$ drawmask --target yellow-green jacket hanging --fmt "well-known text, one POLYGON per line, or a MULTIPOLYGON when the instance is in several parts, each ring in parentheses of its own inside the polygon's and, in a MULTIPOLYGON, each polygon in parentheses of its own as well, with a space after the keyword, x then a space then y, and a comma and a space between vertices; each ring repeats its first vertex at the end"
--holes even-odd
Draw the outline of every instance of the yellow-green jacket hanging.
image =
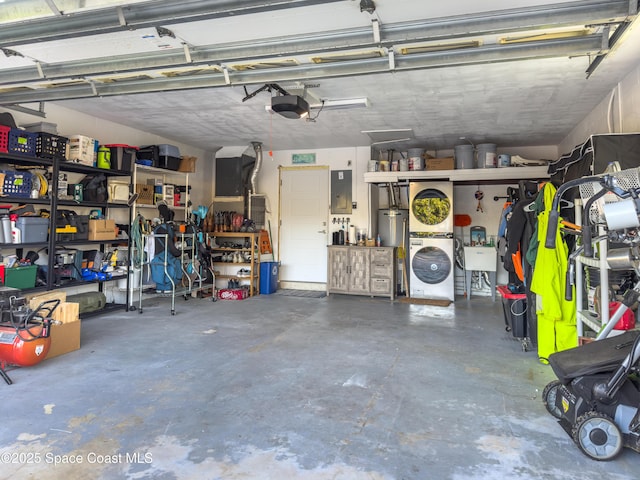
POLYGON ((556 188, 549 182, 543 187, 544 203, 544 210, 538 214, 537 236, 539 244, 530 287, 531 291, 537 294, 539 300, 536 305, 538 332, 538 353, 540 360, 546 363, 546 359, 552 353, 577 346, 576 309, 575 302, 565 300, 565 282, 568 265, 568 248, 561 235, 558 227, 555 233, 555 249, 549 249, 544 246, 548 227, 548 218, 556 188))

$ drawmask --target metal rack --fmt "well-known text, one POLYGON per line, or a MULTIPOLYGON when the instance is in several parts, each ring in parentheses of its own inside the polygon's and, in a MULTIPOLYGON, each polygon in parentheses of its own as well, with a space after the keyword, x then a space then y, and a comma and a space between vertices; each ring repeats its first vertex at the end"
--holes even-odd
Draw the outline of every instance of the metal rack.
MULTIPOLYGON (((175 300, 176 296, 182 296, 185 301, 192 297, 196 297, 201 293, 209 289, 213 291, 212 300, 216 301, 215 290, 215 275, 211 283, 205 283, 202 273, 202 266, 196 268, 194 264, 197 252, 197 234, 178 233, 179 244, 183 247, 181 249, 180 262, 182 273, 182 280, 180 285, 176 285, 176 283, 171 277, 168 272, 166 258, 170 254, 168 250, 168 241, 174 239, 169 239, 169 235, 165 234, 143 234, 142 239, 143 245, 147 245, 149 241, 155 241, 156 238, 160 237, 164 239, 164 273, 169 280, 172 287, 170 291, 156 294, 162 296, 171 298, 171 314, 175 316, 175 300)), ((143 309, 142 305, 144 289, 143 288, 144 276, 141 273, 139 283, 139 303, 138 307, 139 313, 143 314, 143 309)), ((152 259, 147 257, 145 252, 143 255, 142 270, 145 266, 150 269, 152 259)), ((153 252, 156 254, 160 252, 153 252)))
MULTIPOLYGON (((595 195, 601 193, 602 186, 595 182, 588 182, 580 185, 580 197, 574 202, 576 222, 580 223, 584 213, 588 213, 590 222, 597 227, 599 236, 593 239, 597 256, 591 257, 580 254, 575 257, 576 272, 575 285, 576 298, 577 334, 579 339, 585 335, 585 326, 596 333, 598 339, 605 338, 613 328, 613 321, 609 312, 610 294, 609 271, 621 269, 612 267, 609 260, 609 242, 607 231, 604 227, 606 223, 604 215, 605 205, 615 203, 621 199, 609 191, 593 202, 588 202, 595 195), (600 312, 596 313, 584 308, 584 278, 586 271, 586 266, 599 270, 600 291, 598 299, 600 306, 600 312), (591 204, 588 212, 583 212, 583 205, 591 204)), ((620 171, 618 166, 611 166, 612 172, 606 172, 615 177, 617 186, 625 190, 634 190, 640 187, 640 169, 635 168, 620 171)), ((631 270, 631 267, 627 268, 622 267, 623 270, 631 270)))

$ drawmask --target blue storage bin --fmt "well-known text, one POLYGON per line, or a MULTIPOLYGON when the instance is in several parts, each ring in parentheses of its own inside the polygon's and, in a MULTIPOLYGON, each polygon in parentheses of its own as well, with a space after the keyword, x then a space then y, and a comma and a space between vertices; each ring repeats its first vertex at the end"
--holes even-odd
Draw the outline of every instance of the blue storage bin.
POLYGON ((279 262, 262 262, 260 265, 260 294, 269 294, 273 293, 277 290, 278 286, 278 282, 279 262))

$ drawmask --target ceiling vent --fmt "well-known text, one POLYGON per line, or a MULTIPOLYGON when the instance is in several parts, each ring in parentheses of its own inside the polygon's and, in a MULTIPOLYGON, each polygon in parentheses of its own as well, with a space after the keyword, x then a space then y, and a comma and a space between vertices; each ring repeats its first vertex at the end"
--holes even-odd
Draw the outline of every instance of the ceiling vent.
POLYGON ((298 95, 280 95, 271 97, 271 110, 287 118, 296 119, 304 117, 309 114, 309 106, 308 102, 298 95))

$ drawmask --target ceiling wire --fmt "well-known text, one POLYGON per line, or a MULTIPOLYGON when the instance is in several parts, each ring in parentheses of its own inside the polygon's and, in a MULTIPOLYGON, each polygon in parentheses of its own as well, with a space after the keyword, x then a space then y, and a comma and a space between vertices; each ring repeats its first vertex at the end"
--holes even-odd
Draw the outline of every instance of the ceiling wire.
POLYGON ((325 104, 325 100, 321 100, 321 106, 314 117, 312 117, 309 115, 306 120, 309 122, 315 122, 319 116, 323 109, 325 104))
POLYGON ((45 0, 46 3, 55 16, 62 16, 62 12, 58 9, 57 5, 56 5, 54 0, 45 0))

